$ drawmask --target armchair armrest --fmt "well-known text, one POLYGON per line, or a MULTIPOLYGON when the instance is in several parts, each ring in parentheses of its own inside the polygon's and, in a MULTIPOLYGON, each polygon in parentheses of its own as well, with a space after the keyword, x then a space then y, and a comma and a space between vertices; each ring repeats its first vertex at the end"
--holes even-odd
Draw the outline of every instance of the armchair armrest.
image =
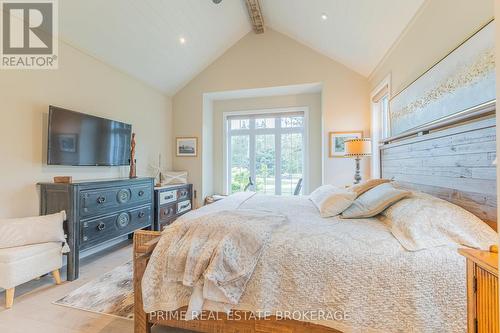
POLYGON ((141 230, 134 233, 134 256, 141 255, 150 255, 156 246, 160 238, 161 232, 157 231, 151 231, 141 230))

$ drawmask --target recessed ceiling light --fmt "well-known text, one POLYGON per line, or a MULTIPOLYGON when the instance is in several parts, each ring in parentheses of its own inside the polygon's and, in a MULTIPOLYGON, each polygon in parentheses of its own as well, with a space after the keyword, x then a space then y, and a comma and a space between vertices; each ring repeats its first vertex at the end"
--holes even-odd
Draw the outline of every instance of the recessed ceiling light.
POLYGON ((328 19, 328 15, 326 13, 322 13, 321 15, 321 19, 324 21, 326 21, 328 19))
POLYGON ((185 44, 186 43, 186 39, 184 37, 180 37, 179 40, 180 44, 185 44))

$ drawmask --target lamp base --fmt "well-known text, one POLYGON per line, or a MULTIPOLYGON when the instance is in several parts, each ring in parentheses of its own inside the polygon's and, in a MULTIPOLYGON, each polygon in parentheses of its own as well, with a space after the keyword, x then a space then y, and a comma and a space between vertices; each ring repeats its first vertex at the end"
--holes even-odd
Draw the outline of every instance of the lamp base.
POLYGON ((356 166, 354 180, 354 184, 359 184, 362 179, 360 172, 360 158, 358 157, 356 158, 355 159, 356 166))

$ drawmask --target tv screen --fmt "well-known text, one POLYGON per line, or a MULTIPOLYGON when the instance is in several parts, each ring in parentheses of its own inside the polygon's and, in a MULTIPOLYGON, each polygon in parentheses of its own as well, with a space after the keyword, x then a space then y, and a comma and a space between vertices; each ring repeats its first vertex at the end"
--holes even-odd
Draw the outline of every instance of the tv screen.
POLYGON ((129 164, 131 133, 131 125, 124 123, 76 112, 53 106, 49 106, 48 153, 48 165, 96 166, 117 166, 129 164))

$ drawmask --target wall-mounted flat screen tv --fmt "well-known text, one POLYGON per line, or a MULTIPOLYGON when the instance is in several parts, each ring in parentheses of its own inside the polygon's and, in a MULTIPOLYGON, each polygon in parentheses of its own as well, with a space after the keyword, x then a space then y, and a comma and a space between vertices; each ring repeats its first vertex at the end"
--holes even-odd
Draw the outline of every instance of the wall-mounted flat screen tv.
POLYGON ((131 125, 125 123, 89 115, 53 106, 49 106, 48 135, 48 148, 47 161, 49 165, 94 166, 120 166, 129 164, 131 133, 131 125))

